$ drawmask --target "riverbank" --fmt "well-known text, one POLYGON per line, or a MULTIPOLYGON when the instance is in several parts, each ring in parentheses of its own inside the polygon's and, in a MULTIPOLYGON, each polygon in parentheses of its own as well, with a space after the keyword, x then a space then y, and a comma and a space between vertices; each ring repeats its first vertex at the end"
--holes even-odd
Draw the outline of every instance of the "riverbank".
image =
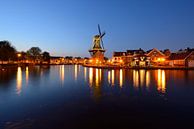
MULTIPOLYGON (((101 69, 138 69, 153 70, 157 69, 172 70, 194 70, 194 67, 182 67, 178 66, 180 67, 163 66, 158 66, 142 67, 135 66, 133 67, 127 66, 123 66, 107 65, 92 65, 80 64, 76 64, 78 65, 82 65, 84 67, 98 68, 101 69)), ((59 65, 77 65, 75 64, 0 64, 0 70, 5 69, 16 67, 21 66, 19 67, 34 66, 44 66, 59 65)))
POLYGON ((29 67, 40 66, 45 67, 46 66, 47 67, 51 65, 48 64, 0 64, 0 71, 5 71, 3 70, 10 69, 20 67, 29 67))
POLYGON ((172 70, 194 70, 194 67, 178 67, 164 66, 154 66, 144 67, 136 66, 132 67, 128 66, 113 66, 109 65, 111 66, 105 65, 82 65, 85 67, 97 68, 104 69, 138 69, 153 70, 157 69, 172 70))

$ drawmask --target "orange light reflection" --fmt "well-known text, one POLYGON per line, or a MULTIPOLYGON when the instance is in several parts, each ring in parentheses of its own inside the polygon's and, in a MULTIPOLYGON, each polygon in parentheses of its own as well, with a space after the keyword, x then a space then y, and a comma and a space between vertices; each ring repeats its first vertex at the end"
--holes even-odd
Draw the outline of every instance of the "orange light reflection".
POLYGON ((165 93, 166 91, 166 82, 165 71, 164 70, 160 70, 159 68, 158 73, 157 83, 158 85, 157 90, 162 93, 165 93))
POLYGON ((120 87, 122 88, 123 84, 123 71, 124 70, 120 69, 119 80, 120 87))
POLYGON ((21 67, 18 67, 17 70, 17 83, 16 88, 18 96, 21 92, 22 84, 22 72, 21 67))
POLYGON ((29 75, 29 70, 27 66, 26 68, 26 72, 25 70, 26 76, 26 85, 28 85, 29 75))

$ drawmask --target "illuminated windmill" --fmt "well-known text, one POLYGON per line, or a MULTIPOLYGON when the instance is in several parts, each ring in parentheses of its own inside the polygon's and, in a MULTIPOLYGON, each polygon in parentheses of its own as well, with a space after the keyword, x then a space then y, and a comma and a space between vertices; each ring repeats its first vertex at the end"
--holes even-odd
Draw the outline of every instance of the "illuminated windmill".
POLYGON ((99 34, 94 36, 93 38, 93 42, 92 47, 89 51, 91 55, 92 58, 97 60, 98 61, 103 61, 104 60, 104 56, 105 50, 103 44, 103 40, 102 39, 105 34, 105 32, 101 33, 100 25, 98 25, 98 28, 99 34))

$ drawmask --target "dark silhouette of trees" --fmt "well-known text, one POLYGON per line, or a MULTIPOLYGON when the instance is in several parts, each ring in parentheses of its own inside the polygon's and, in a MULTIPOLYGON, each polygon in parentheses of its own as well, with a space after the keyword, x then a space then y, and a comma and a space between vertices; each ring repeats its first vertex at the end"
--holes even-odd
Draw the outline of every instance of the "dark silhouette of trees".
POLYGON ((50 61, 50 56, 49 52, 46 52, 46 51, 42 53, 42 57, 43 61, 45 61, 49 63, 50 61))
POLYGON ((73 57, 76 59, 81 59, 81 57, 73 57))
POLYGON ((16 58, 16 50, 11 44, 9 41, 0 41, 0 60, 2 61, 6 61, 15 60, 16 58))
POLYGON ((40 60, 41 58, 41 49, 38 47, 31 47, 27 52, 27 54, 28 58, 33 60, 34 61, 40 60))
POLYGON ((66 56, 65 59, 72 60, 74 58, 71 56, 66 56))

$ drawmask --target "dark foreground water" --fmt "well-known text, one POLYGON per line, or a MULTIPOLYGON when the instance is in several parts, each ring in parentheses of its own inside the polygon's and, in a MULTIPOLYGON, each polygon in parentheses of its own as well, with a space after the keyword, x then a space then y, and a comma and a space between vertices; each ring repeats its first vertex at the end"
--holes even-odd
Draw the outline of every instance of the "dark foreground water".
POLYGON ((77 65, 68 66, 60 65, 62 66, 38 67, 22 67, 0 70, 0 128, 11 129, 63 129, 109 129, 113 128, 118 129, 167 129, 165 128, 174 129, 192 129, 194 126, 194 71, 174 70, 107 70, 90 68, 86 68, 77 65))

